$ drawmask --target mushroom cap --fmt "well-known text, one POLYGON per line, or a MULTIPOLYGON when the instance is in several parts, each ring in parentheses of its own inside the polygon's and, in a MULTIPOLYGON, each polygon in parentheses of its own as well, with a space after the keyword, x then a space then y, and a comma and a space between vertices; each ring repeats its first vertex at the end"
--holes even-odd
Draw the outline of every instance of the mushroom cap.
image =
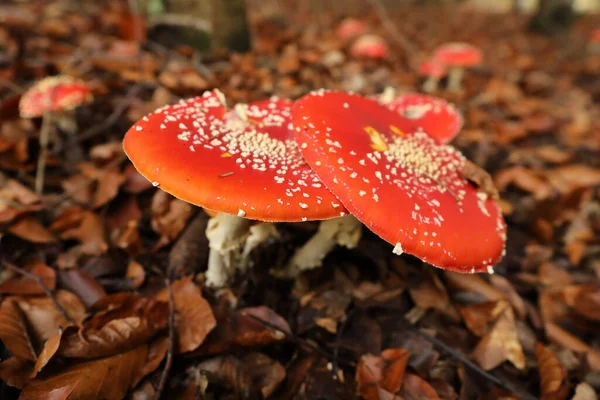
POLYGON ((46 112, 56 113, 71 110, 83 104, 91 102, 93 97, 89 88, 84 82, 75 79, 69 76, 54 76, 45 78, 39 81, 33 86, 22 96, 19 104, 20 116, 23 118, 31 118, 40 117, 46 112))
POLYGON ((597 44, 600 43, 600 28, 594 28, 590 33, 589 38, 589 42, 597 44))
POLYGON ((443 99, 418 93, 405 93, 394 98, 390 101, 383 104, 389 109, 398 113, 413 122, 414 128, 408 131, 415 131, 419 128, 442 143, 449 143, 460 131, 463 125, 463 118, 461 113, 453 104, 449 103, 443 99))
POLYGON ((423 76, 438 78, 438 79, 446 75, 446 69, 444 65, 438 61, 434 60, 429 60, 422 63, 419 68, 419 74, 423 76))
POLYGON ((336 195, 349 211, 367 227, 394 246, 394 253, 408 252, 437 267, 460 272, 494 271, 490 268, 502 258, 505 241, 505 224, 498 205, 465 179, 460 173, 467 160, 451 146, 440 144, 423 132, 404 132, 397 128, 403 123, 403 117, 371 100, 353 94, 321 91, 312 93, 297 101, 292 110, 292 118, 295 136, 304 157, 327 187, 336 195))
POLYGON ((386 42, 380 36, 372 34, 367 34, 359 37, 352 45, 350 51, 352 56, 356 58, 360 58, 362 57, 376 59, 382 59, 387 57, 389 53, 389 50, 386 42))
POLYGON ((443 45, 437 48, 434 53, 434 59, 449 67, 467 67, 477 65, 482 62, 483 56, 480 50, 474 46, 467 43, 457 42, 451 42, 443 45))
POLYGON ((368 27, 366 23, 360 20, 353 18, 345 18, 338 26, 336 33, 339 39, 345 42, 365 33, 368 27))
POLYGON ((273 98, 245 105, 238 104, 233 110, 226 107, 224 97, 218 90, 207 92, 203 95, 160 108, 137 122, 129 129, 124 139, 124 149, 138 171, 156 186, 178 198, 207 209, 262 221, 295 221, 318 220, 342 216, 347 212, 338 200, 322 183, 302 158, 290 127, 290 112, 293 101, 273 98))

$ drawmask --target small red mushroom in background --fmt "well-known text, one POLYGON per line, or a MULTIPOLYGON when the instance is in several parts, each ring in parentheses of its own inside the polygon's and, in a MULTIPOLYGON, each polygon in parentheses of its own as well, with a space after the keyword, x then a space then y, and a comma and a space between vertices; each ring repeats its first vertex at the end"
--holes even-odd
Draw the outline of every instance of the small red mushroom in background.
POLYGON ((446 74, 446 67, 441 63, 437 61, 432 59, 424 62, 420 65, 419 70, 420 75, 426 78, 422 86, 422 90, 427 93, 431 93, 437 91, 439 80, 443 78, 446 74))
POLYGON ((368 27, 366 23, 360 20, 353 18, 346 18, 339 24, 336 33, 340 41, 344 42, 348 42, 363 34, 367 31, 368 27))
POLYGON ((443 44, 435 50, 433 58, 438 62, 444 65, 449 69, 448 76, 448 83, 447 87, 449 91, 456 92, 461 91, 461 83, 463 74, 465 68, 472 67, 478 65, 482 62, 483 56, 480 50, 474 46, 466 43, 456 42, 443 44))
MULTIPOLYGON (((275 222, 294 222, 329 219, 346 215, 347 211, 336 198, 320 181, 314 172, 302 158, 291 131, 291 100, 273 98, 245 105, 240 104, 231 109, 226 106, 223 94, 216 90, 198 97, 160 108, 134 124, 128 131, 124 139, 124 149, 137 170, 156 186, 178 198, 218 213, 209 222, 206 233, 210 244, 209 262, 206 278, 207 286, 222 287, 240 266, 240 251, 249 234, 253 220, 275 222)), ((265 235, 257 234, 254 241, 265 235)))
POLYGON ((81 105, 91 102, 93 97, 89 88, 86 83, 67 76, 54 76, 45 78, 39 81, 23 94, 19 103, 20 117, 25 118, 43 118, 40 136, 40 155, 38 159, 38 164, 35 185, 36 192, 40 195, 43 191, 45 163, 49 138, 50 125, 54 124, 67 133, 71 140, 77 129, 74 113, 74 110, 81 105))
POLYGON ((464 273, 493 272, 493 266, 503 257, 506 238, 506 226, 499 208, 489 187, 478 187, 477 181, 490 185, 489 175, 468 162, 463 155, 450 146, 441 144, 421 130, 414 132, 401 130, 407 119, 369 99, 348 93, 317 91, 303 97, 296 102, 292 111, 295 138, 307 163, 312 167, 321 180, 353 215, 372 231, 393 245, 395 254, 409 253, 437 267, 464 273))
POLYGON ((592 52, 596 52, 600 50, 600 28, 595 28, 590 32, 588 40, 588 51, 592 52))
POLYGON ((351 55, 355 58, 383 59, 389 56, 389 49, 387 44, 384 39, 377 35, 373 34, 367 34, 359 37, 352 45, 350 51, 351 55))
POLYGON ((441 143, 446 144, 453 140, 463 127, 463 117, 459 110, 452 104, 443 99, 418 93, 405 93, 390 98, 388 93, 384 92, 380 97, 379 102, 389 109, 398 113, 413 123, 413 127, 408 130, 412 132, 420 129, 441 143))

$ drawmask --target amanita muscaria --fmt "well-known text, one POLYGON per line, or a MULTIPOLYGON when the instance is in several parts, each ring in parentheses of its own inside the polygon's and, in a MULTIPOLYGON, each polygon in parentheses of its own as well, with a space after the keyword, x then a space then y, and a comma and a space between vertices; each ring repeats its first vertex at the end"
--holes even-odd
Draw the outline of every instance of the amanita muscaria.
POLYGON ((420 64, 419 69, 419 74, 426 78, 422 86, 422 90, 427 93, 429 93, 437 91, 438 87, 439 80, 445 76, 447 72, 445 67, 442 63, 435 60, 431 59, 420 64))
POLYGON ((236 268, 235 252, 241 247, 253 220, 275 222, 279 221, 292 222, 327 219, 346 216, 347 211, 304 161, 294 140, 290 125, 291 100, 271 99, 229 109, 221 92, 214 90, 201 96, 158 109, 133 125, 124 138, 124 149, 138 171, 156 186, 178 198, 219 213, 209 223, 207 230, 211 251, 206 276, 208 286, 223 286, 236 268))
POLYGON ((398 113, 410 121, 412 126, 407 129, 403 127, 404 130, 413 131, 420 129, 443 144, 451 142, 460 131, 463 125, 463 117, 459 110, 452 104, 443 99, 436 97, 412 92, 389 96, 384 93, 378 100, 382 104, 387 108, 398 113))
POLYGON ((324 184, 335 194, 348 210, 368 228, 393 245, 395 254, 409 253, 437 267, 460 272, 493 272, 493 267, 503 256, 506 237, 506 227, 500 209, 494 200, 499 198, 488 174, 471 163, 454 148, 441 144, 422 131, 404 131, 399 127, 406 123, 405 118, 372 100, 348 93, 316 91, 295 102, 292 113, 295 137, 304 157, 324 184))
POLYGON ((35 186, 38 194, 42 194, 45 162, 49 137, 49 125, 53 123, 68 134, 71 139, 77 130, 77 126, 73 112, 75 108, 92 101, 93 97, 90 89, 86 83, 68 76, 53 76, 42 79, 32 86, 21 98, 19 105, 20 114, 21 118, 32 118, 43 117, 42 128, 40 134, 40 156, 38 160, 38 166, 35 186))
POLYGON ((464 69, 478 65, 482 62, 483 56, 482 52, 476 47, 467 43, 457 42, 451 42, 438 47, 434 52, 433 59, 438 62, 444 65, 449 69, 448 76, 448 83, 447 87, 449 91, 458 92, 462 89, 461 84, 464 69))

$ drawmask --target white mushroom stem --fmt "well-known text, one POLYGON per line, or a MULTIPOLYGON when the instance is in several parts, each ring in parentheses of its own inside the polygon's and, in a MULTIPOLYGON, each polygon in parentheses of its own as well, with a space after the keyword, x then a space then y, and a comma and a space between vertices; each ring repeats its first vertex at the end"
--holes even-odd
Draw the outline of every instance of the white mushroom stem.
POLYGON ((265 222, 253 225, 250 228, 250 233, 245 242, 241 256, 241 260, 239 265, 239 269, 241 272, 245 272, 248 266, 251 252, 262 243, 269 239, 270 237, 279 238, 280 236, 274 224, 265 222))
POLYGON ((210 250, 209 254, 208 267, 206 274, 206 285, 214 287, 222 287, 233 275, 235 271, 235 266, 239 258, 239 251, 248 236, 252 221, 244 218, 225 213, 218 213, 216 216, 209 219, 206 231, 206 235, 209 241, 209 246, 210 250))
POLYGON ((56 125, 64 132, 68 135, 70 140, 74 138, 78 128, 77 123, 75 117, 74 110, 66 111, 59 113, 53 115, 53 120, 56 125))
POLYGON ((431 76, 429 76, 425 81, 422 86, 422 88, 423 92, 428 93, 432 93, 437 91, 438 86, 439 78, 431 76))
POLYGON ((40 131, 39 141, 40 151, 38 158, 35 182, 35 190, 37 195, 41 196, 43 193, 45 174, 45 170, 47 155, 48 151, 49 133, 51 126, 51 116, 49 112, 45 112, 42 118, 42 123, 40 131))
POLYGON ((449 70, 448 77, 448 83, 447 87, 448 91, 455 92, 459 92, 462 90, 461 83, 464 71, 464 68, 460 67, 453 67, 449 70))
POLYGON ((337 244, 349 248, 355 248, 360 239, 362 231, 362 224, 352 214, 347 216, 326 220, 321 222, 317 231, 302 247, 297 250, 284 270, 275 272, 276 276, 293 278, 303 271, 315 268, 321 265, 323 260, 326 256, 337 244))

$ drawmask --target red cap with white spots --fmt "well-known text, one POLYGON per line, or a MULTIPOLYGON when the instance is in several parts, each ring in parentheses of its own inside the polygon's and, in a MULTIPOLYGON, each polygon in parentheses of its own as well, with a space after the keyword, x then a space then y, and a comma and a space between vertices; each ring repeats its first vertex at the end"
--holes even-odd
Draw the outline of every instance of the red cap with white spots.
POLYGON ((359 37, 352 45, 350 51, 352 56, 356 58, 361 58, 382 59, 387 57, 389 53, 389 50, 386 42, 380 36, 372 34, 368 34, 359 37))
POLYGON ((445 44, 437 48, 434 53, 434 59, 450 67, 468 67, 480 64, 483 58, 483 56, 480 50, 474 46, 467 43, 457 42, 445 44))
POLYGON ((158 109, 133 125, 124 137, 124 149, 138 171, 155 185, 176 197, 196 205, 216 211, 262 221, 300 221, 325 219, 346 215, 346 210, 325 186, 302 158, 290 128, 291 101, 275 98, 245 105, 240 104, 231 110, 227 108, 223 94, 215 89, 201 96, 158 109))
POLYGON ((68 76, 56 76, 45 78, 39 81, 24 94, 21 99, 19 104, 20 114, 21 118, 31 118, 40 117, 46 112, 56 113, 71 110, 83 104, 91 102, 93 97, 89 88, 85 83, 68 76))
POLYGON ((378 235, 395 246, 394 253, 410 253, 435 266, 460 272, 493 272, 492 266, 500 260, 503 254, 505 241, 505 224, 499 208, 485 193, 469 183, 461 174, 467 160, 452 147, 440 144, 423 132, 407 133, 398 128, 404 118, 373 101, 353 94, 321 91, 309 94, 296 102, 292 111, 292 117, 296 140, 301 147, 303 156, 319 176, 352 214, 378 235))
POLYGON ((442 78, 446 74, 446 70, 445 66, 441 63, 437 61, 433 60, 429 60, 422 63, 419 67, 419 74, 423 76, 437 78, 437 79, 442 78))
POLYGON ((460 131, 463 124, 463 118, 461 114, 454 106, 443 99, 418 93, 405 93, 394 98, 390 101, 385 102, 384 105, 391 110, 396 112, 413 122, 414 127, 408 131, 415 131, 419 128, 442 143, 449 143, 460 131))

